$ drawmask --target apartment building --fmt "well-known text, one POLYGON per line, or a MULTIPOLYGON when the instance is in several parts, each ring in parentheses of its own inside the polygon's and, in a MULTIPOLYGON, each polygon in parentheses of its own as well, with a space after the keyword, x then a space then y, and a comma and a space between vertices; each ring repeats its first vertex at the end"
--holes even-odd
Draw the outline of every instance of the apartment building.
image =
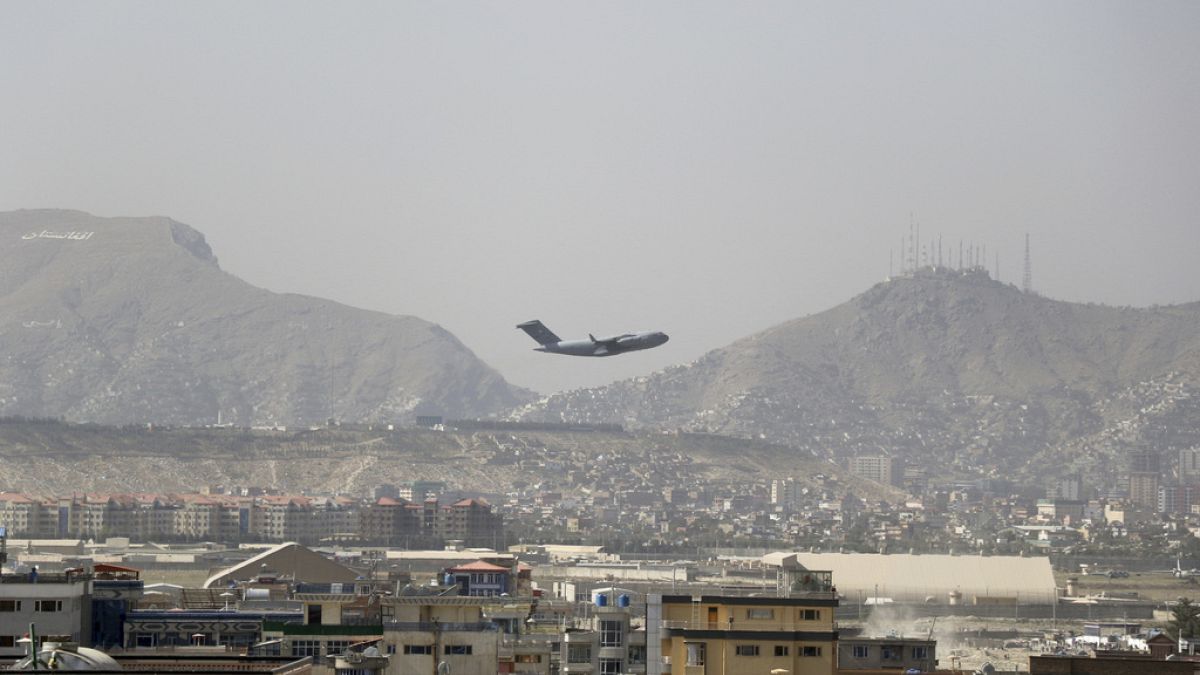
POLYGON ((54 537, 57 533, 57 511, 54 503, 47 503, 42 500, 18 493, 0 492, 0 525, 7 527, 7 531, 10 536, 23 536, 31 538, 54 537))
POLYGON ((83 574, 40 574, 36 571, 20 574, 4 574, 0 581, 0 658, 14 658, 24 654, 24 648, 16 642, 29 631, 29 625, 35 624, 40 638, 74 642, 84 646, 91 646, 92 604, 92 576, 83 574))
POLYGON ((419 503, 423 502, 427 499, 435 499, 440 493, 445 491, 447 487, 446 482, 436 481, 417 480, 401 483, 396 490, 396 497, 406 501, 419 503))
POLYGON ((398 595, 383 599, 383 632, 382 651, 391 657, 389 672, 395 675, 427 675, 438 672, 438 664, 445 662, 453 675, 496 675, 502 634, 496 623, 484 617, 483 609, 488 599, 446 594, 454 592, 452 588, 409 588, 398 595))
POLYGON ((904 464, 901 459, 887 456, 858 456, 850 459, 849 470, 851 474, 886 485, 899 486, 903 485, 904 471, 904 464))
POLYGON ((401 498, 380 497, 373 503, 361 509, 359 513, 358 531, 361 539, 366 542, 391 546, 403 545, 410 546, 422 541, 423 534, 421 526, 421 507, 401 498))
POLYGON ((469 547, 487 546, 498 549, 504 541, 502 516, 494 514, 490 505, 485 501, 478 499, 463 499, 440 510, 435 527, 437 536, 444 540, 459 540, 469 547))
POLYGON ((831 675, 834 671, 838 636, 833 616, 838 600, 833 592, 810 592, 784 597, 767 597, 648 595, 646 615, 647 675, 734 675, 751 672, 762 673, 784 670, 793 675, 831 675))
POLYGON ((647 633, 643 630, 636 630, 632 624, 628 596, 622 595, 610 600, 610 595, 601 593, 596 596, 597 600, 592 609, 591 628, 571 628, 562 634, 560 652, 560 675, 613 675, 622 674, 641 675, 647 672, 647 633))
MULTIPOLYGON (((334 583, 296 583, 292 599, 302 604, 303 622, 268 622, 263 625, 263 640, 280 640, 279 654, 286 656, 301 657, 312 656, 314 661, 313 673, 332 673, 337 657, 352 658, 352 646, 372 641, 379 642, 383 638, 381 603, 381 596, 372 582, 338 582, 334 583)), ((380 652, 379 657, 386 662, 386 656, 380 652)))
POLYGON ((443 506, 434 498, 419 504, 386 497, 364 507, 352 498, 267 495, 244 497, 214 494, 86 494, 47 500, 21 494, 0 493, 0 526, 6 526, 10 536, 95 539, 118 536, 139 540, 194 540, 282 542, 295 541, 307 544, 350 539, 403 547, 435 547, 452 540, 472 547, 489 546, 494 548, 504 543, 503 520, 484 500, 465 499, 443 506))
POLYGON ((772 479, 770 483, 770 503, 779 506, 786 508, 791 508, 800 503, 804 495, 804 485, 793 478, 787 478, 785 479, 772 479))
POLYGON ((250 533, 264 541, 294 541, 311 544, 337 537, 353 536, 358 532, 359 518, 356 502, 345 498, 313 498, 302 496, 286 496, 267 495, 257 498, 256 503, 260 510, 258 528, 250 533))
POLYGON ((896 637, 881 638, 857 637, 840 640, 837 646, 837 667, 840 671, 894 669, 898 672, 906 672, 913 670, 920 672, 933 672, 937 669, 936 640, 907 639, 896 637))

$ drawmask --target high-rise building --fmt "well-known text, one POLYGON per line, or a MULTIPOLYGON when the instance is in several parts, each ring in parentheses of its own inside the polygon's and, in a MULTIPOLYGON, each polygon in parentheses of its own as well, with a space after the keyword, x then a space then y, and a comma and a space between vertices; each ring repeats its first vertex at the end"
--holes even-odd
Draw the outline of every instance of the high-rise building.
POLYGON ((1159 476, 1157 472, 1131 472, 1129 478, 1129 498, 1132 504, 1154 510, 1158 509, 1159 487, 1159 476))
POLYGON ((850 459, 849 466, 850 473, 856 476, 884 484, 898 487, 902 485, 904 473, 904 462, 899 458, 884 456, 858 456, 850 459))
POLYGON ((1161 472, 1160 456, 1158 452, 1151 450, 1137 450, 1130 454, 1129 499, 1133 504, 1153 510, 1158 508, 1159 487, 1161 472))
POLYGON ((1200 481, 1200 448, 1193 447, 1179 450, 1179 456, 1178 471, 1181 482, 1189 483, 1193 482, 1200 481))
POLYGON ((1053 500, 1070 500, 1075 501, 1081 499, 1082 489, 1082 480, 1077 476, 1056 479, 1048 491, 1048 499, 1053 500))
POLYGON ((1158 452, 1151 450, 1138 450, 1131 453, 1131 463, 1130 468, 1131 472, 1160 473, 1161 467, 1160 456, 1158 452))
POLYGON ((770 485, 771 494, 770 498, 771 504, 789 508, 794 506, 799 503, 803 494, 803 485, 793 478, 788 478, 784 479, 772 479, 770 485))

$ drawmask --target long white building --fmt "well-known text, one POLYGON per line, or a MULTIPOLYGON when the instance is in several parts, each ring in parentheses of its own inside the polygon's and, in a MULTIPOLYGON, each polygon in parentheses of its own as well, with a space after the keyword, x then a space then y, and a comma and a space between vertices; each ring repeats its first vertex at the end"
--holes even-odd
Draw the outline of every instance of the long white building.
POLYGON ((963 604, 984 603, 1012 599, 1021 604, 1052 604, 1056 596, 1053 572, 1049 559, 1045 557, 955 555, 774 552, 762 556, 763 564, 787 570, 803 569, 830 571, 838 592, 848 603, 876 597, 902 602, 925 602, 929 600, 944 604, 950 602, 951 594, 958 594, 957 600, 963 604))

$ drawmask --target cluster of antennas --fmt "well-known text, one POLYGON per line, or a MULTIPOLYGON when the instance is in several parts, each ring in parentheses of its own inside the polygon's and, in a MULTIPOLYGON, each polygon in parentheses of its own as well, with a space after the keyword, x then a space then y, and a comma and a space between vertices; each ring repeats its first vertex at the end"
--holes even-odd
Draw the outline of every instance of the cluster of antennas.
MULTIPOLYGON (((987 244, 978 244, 960 239, 957 246, 957 258, 953 245, 944 248, 941 234, 931 237, 926 241, 922 240, 918 223, 910 222, 909 234, 900 238, 898 275, 902 276, 911 275, 922 269, 950 269, 962 272, 971 271, 989 272, 987 244)), ((1029 235, 1025 234, 1024 269, 1022 284, 1023 292, 1033 293, 1029 235)), ((998 250, 994 255, 991 277, 1000 281, 1000 258, 998 250)), ((896 276, 896 251, 892 249, 889 261, 889 277, 896 276)))

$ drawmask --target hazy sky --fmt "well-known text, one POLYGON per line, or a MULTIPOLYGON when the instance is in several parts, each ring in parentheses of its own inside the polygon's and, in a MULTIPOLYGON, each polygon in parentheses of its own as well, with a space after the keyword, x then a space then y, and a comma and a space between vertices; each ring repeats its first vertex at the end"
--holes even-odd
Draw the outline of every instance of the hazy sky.
POLYGON ((961 239, 988 245, 988 268, 1000 253, 1000 279, 1020 284, 1025 231, 1032 235, 1034 285, 1049 297, 1135 306, 1200 301, 1200 2, 526 2, 318 3, 284 2, 4 2, 0 3, 0 209, 69 207, 103 215, 168 215, 203 231, 226 270, 266 289, 327 297, 360 307, 419 316, 443 325, 513 382, 543 391, 600 384, 683 362, 763 328, 839 304, 883 278, 912 217, 951 248, 961 239), (673 338, 662 348, 605 360, 539 355, 515 323, 539 317, 564 337, 661 328, 673 338))

